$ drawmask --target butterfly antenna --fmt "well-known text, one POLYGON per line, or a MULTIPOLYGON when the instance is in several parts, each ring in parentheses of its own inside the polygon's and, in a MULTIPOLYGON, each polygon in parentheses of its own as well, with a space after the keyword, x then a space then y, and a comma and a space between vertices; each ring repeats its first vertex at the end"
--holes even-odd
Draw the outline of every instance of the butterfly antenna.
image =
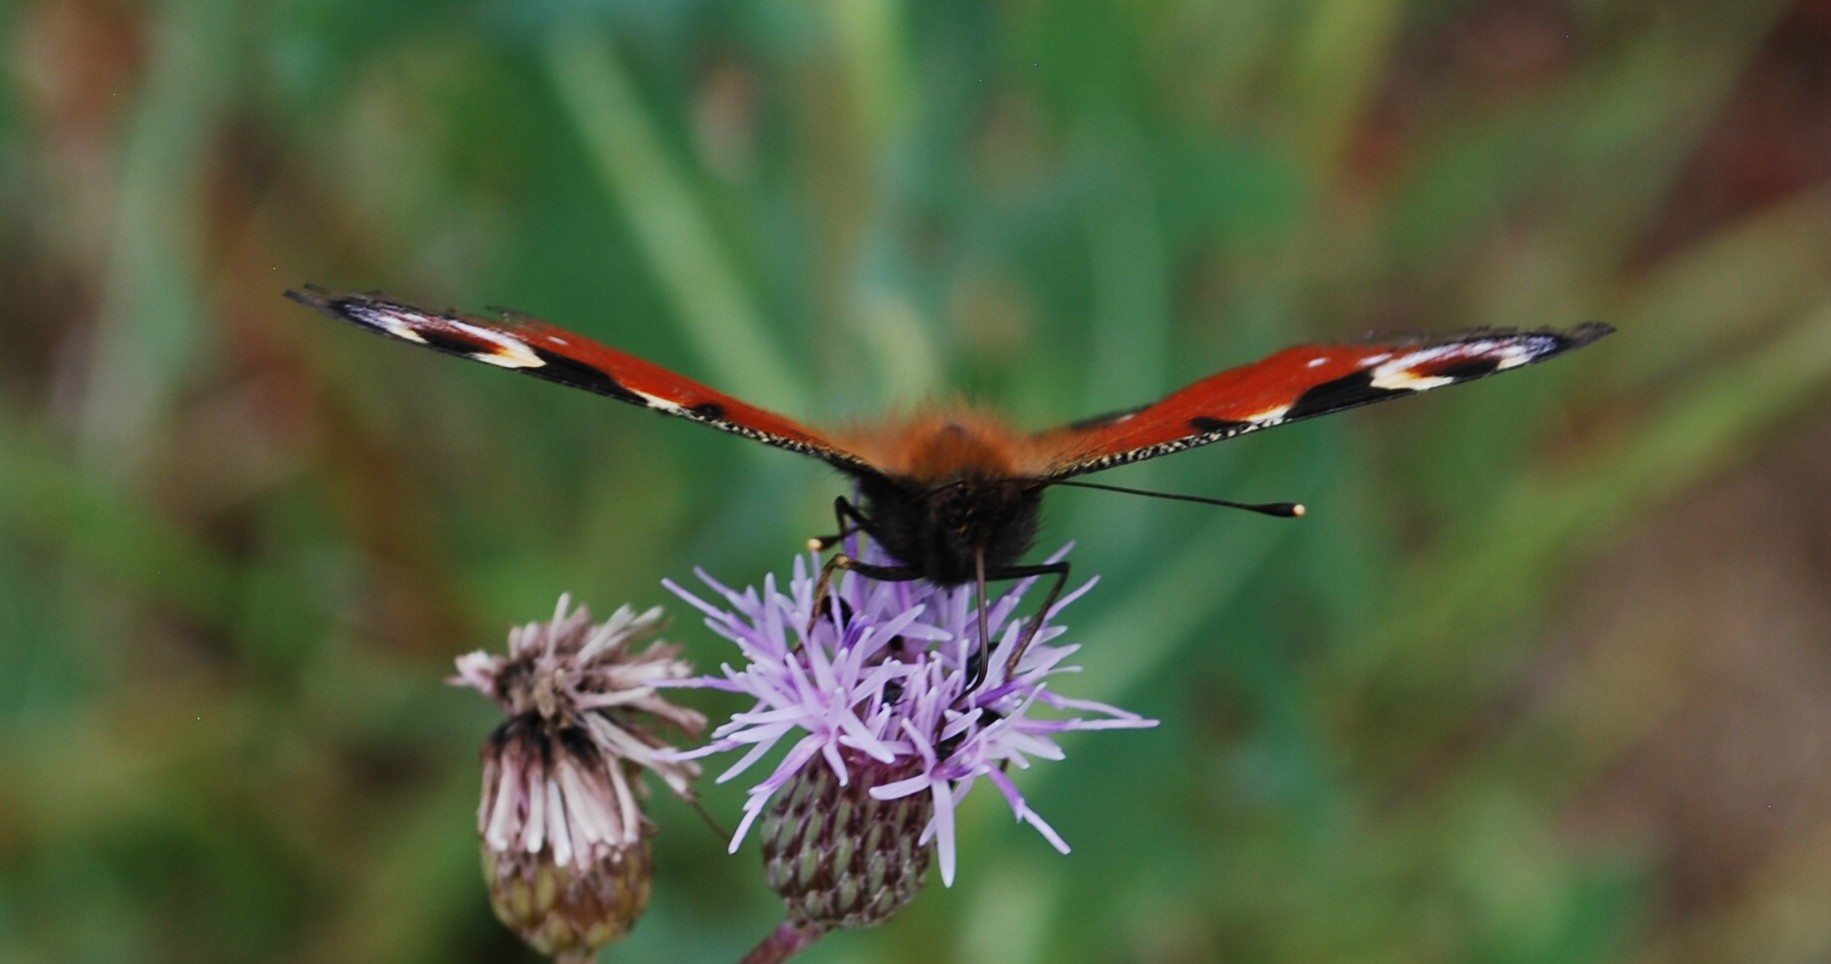
POLYGON ((1152 491, 1104 484, 1072 481, 1053 481, 1046 484, 1053 486, 1063 486, 1108 491, 1169 500, 1190 502, 1237 509, 1275 517, 1294 518, 1304 516, 1307 510, 1303 504, 1288 502, 1252 504, 1212 498, 1152 491))

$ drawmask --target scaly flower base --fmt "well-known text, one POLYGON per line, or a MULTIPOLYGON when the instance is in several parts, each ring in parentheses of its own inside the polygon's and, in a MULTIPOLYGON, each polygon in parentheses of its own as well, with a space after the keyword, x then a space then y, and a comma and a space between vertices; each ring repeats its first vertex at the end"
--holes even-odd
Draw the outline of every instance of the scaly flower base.
POLYGON ((820 766, 804 768, 776 797, 760 824, 766 881, 788 906, 790 917, 828 929, 867 927, 885 921, 914 898, 923 883, 933 850, 920 837, 933 816, 933 799, 925 793, 884 800, 870 794, 874 787, 913 776, 915 766, 889 767, 854 751, 846 761, 851 780, 843 784, 831 769, 820 766))
POLYGON ((588 956, 626 936, 649 902, 653 858, 646 838, 626 848, 605 851, 585 867, 553 863, 549 855, 483 850, 484 871, 493 909, 501 921, 535 949, 549 956, 571 955, 588 956))

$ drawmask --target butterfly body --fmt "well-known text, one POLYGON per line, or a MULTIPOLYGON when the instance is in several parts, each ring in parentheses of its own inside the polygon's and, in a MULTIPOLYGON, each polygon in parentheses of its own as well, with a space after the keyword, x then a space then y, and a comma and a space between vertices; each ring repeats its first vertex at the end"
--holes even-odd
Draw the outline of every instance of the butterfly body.
POLYGON ((829 546, 851 530, 869 534, 899 565, 848 565, 882 578, 920 578, 944 585, 1053 573, 1065 576, 1067 563, 1020 564, 1036 537, 1043 490, 1082 475, 1329 413, 1459 383, 1540 361, 1592 343, 1613 330, 1595 322, 1567 330, 1481 330, 1440 337, 1299 346, 1204 378, 1156 402, 1035 433, 1020 431, 993 414, 965 407, 939 408, 889 423, 827 433, 738 400, 647 361, 536 320, 505 311, 499 320, 422 308, 376 295, 335 293, 309 286, 286 294, 297 301, 381 335, 594 392, 822 460, 855 479, 862 506, 837 501, 838 535, 818 542, 829 546))
POLYGON ((857 512, 860 528, 872 536, 887 554, 923 579, 942 585, 958 585, 1010 569, 1028 552, 1036 538, 1043 487, 1036 481, 967 471, 939 482, 867 474, 858 478, 862 509, 857 512))

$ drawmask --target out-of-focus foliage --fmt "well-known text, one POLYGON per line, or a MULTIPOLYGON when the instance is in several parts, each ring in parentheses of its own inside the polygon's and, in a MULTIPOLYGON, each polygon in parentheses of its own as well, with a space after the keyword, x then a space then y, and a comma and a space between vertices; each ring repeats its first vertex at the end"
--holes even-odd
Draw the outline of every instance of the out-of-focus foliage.
MULTIPOLYGON (((1058 772, 1015 775, 1076 851, 1060 858, 986 799, 966 808, 960 885, 930 888, 892 925, 819 944, 809 961, 1804 962, 1831 955, 1831 418, 1831 6, 1821 0, 1018 3, 422 2, 21 0, 0 12, 0 281, 0 961, 493 961, 528 958, 489 915, 472 834, 477 744, 494 721, 486 702, 440 685, 453 654, 490 644, 568 589, 599 609, 666 601, 657 581, 701 565, 738 584, 784 565, 844 488, 821 466, 597 399, 368 338, 278 297, 306 280, 464 306, 512 304, 785 411, 828 421, 963 392, 1035 425, 1124 406, 1292 342, 1391 330, 1612 321, 1622 333, 1568 360, 1440 395, 1283 430, 1116 473, 1110 481, 1243 499, 1302 499, 1313 511, 1300 523, 1087 492, 1052 495, 1047 545, 1077 539, 1076 566, 1105 580, 1077 609, 1088 672, 1070 687, 1164 719, 1159 730, 1079 739, 1058 772)), ((735 857, 682 805, 656 798, 658 880, 649 917, 606 960, 733 961, 780 917, 750 849, 735 857)), ((730 655, 684 613, 672 632, 706 668, 730 655)), ((735 814, 741 790, 708 788, 710 811, 735 814)))

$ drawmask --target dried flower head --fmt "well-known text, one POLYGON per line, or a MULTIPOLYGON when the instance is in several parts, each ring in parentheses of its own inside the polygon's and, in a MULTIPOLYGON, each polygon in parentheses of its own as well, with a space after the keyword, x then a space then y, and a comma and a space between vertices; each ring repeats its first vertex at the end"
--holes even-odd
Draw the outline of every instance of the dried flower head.
POLYGON ((704 730, 704 716, 663 699, 653 686, 691 673, 675 646, 657 642, 638 652, 632 646, 657 634, 662 617, 659 608, 637 615, 628 605, 594 626, 585 607, 570 611, 570 598, 562 595, 552 620, 512 629, 507 657, 477 651, 458 658, 453 684, 473 688, 494 699, 508 715, 483 745, 483 787, 478 819, 486 877, 497 916, 535 948, 546 954, 588 954, 624 936, 647 905, 652 868, 647 836, 652 830, 638 803, 648 790, 635 776, 644 768, 658 775, 676 794, 691 799, 697 765, 664 754, 669 747, 647 727, 652 720, 693 736, 704 730))
POLYGON ((1061 696, 1049 680, 1076 670, 1063 662, 1078 646, 1052 644, 1065 630, 1047 621, 1092 586, 1092 581, 1067 594, 1049 614, 1008 676, 1005 664, 1024 634, 1025 620, 1014 615, 1032 580, 1025 580, 994 599, 986 616, 992 644, 985 682, 970 691, 968 659, 981 646, 972 589, 844 576, 836 582, 832 600, 814 620, 815 558, 797 558, 787 593, 779 591, 772 575, 759 590, 732 591, 702 572, 709 599, 667 582, 668 588, 704 613, 708 627, 737 644, 746 662, 740 668, 725 664, 721 674, 671 684, 726 690, 755 697, 756 705, 718 728, 707 746, 679 755, 683 759, 742 749, 748 751, 718 779, 722 782, 744 773, 778 744, 788 743, 787 753, 773 771, 751 790, 732 850, 762 817, 766 874, 795 919, 826 929, 877 924, 912 897, 921 882, 933 843, 944 883, 952 884, 956 861, 954 808, 982 777, 998 787, 1015 815, 1065 854, 1068 844, 1028 807, 1006 770, 1064 756, 1054 736, 1069 730, 1150 727, 1156 723, 1118 708, 1061 696))

